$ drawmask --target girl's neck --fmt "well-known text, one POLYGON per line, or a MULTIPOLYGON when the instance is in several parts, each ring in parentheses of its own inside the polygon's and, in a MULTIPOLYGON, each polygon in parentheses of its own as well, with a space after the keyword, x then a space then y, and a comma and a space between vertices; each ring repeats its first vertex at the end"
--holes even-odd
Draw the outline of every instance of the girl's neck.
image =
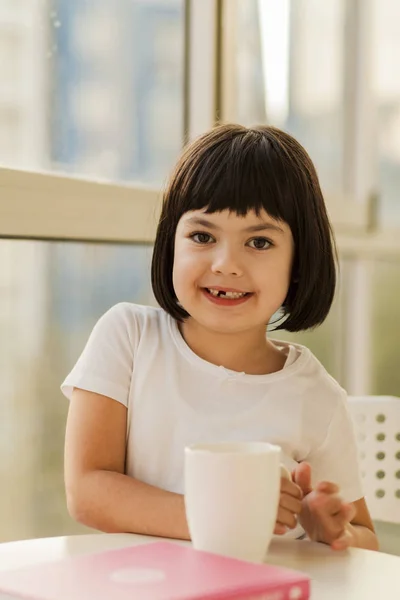
POLYGON ((272 373, 282 369, 287 357, 267 339, 265 329, 257 331, 252 330, 238 333, 226 334, 207 330, 190 318, 180 325, 180 331, 185 341, 192 351, 201 358, 217 366, 221 365, 227 369, 254 375, 272 373))

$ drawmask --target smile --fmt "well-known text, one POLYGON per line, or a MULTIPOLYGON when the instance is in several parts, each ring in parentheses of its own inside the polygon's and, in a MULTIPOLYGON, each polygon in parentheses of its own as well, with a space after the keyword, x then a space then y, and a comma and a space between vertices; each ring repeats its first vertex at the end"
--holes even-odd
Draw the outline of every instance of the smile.
POLYGON ((207 291, 215 297, 219 296, 220 297, 224 297, 233 299, 237 299, 242 297, 246 295, 247 293, 248 292, 227 291, 214 289, 210 288, 206 288, 207 291))
POLYGON ((211 301, 216 304, 226 306, 231 306, 240 304, 247 301, 253 294, 249 292, 244 292, 229 290, 225 290, 210 288, 203 288, 202 290, 205 296, 211 301))

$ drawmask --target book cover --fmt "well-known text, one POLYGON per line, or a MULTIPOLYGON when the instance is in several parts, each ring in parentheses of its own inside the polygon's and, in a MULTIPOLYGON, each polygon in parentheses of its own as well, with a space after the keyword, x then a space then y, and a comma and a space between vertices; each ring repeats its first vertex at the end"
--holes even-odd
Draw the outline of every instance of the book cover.
POLYGON ((169 542, 151 543, 75 557, 56 562, 0 573, 0 591, 27 600, 240 600, 308 600, 310 591, 310 578, 299 572, 264 564, 256 564, 225 557, 169 542))

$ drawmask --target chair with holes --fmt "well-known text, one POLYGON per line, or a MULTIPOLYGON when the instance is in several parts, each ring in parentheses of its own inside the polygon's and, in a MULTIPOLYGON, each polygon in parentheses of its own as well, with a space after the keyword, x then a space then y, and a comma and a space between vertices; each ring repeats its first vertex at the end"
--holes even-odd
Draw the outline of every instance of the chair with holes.
POLYGON ((400 398, 387 396, 367 396, 363 397, 349 396, 349 408, 354 421, 360 456, 360 462, 367 503, 373 520, 377 523, 378 538, 381 531, 387 538, 391 536, 393 541, 390 545, 394 553, 400 554, 399 527, 393 528, 393 524, 400 524, 400 398))

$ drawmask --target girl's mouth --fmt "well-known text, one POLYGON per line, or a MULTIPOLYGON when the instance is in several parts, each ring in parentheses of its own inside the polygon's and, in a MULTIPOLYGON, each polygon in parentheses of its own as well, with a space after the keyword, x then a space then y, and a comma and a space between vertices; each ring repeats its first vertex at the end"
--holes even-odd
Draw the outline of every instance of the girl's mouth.
POLYGON ((249 292, 227 291, 214 289, 210 288, 203 288, 202 290, 207 299, 216 304, 224 306, 235 306, 244 303, 254 294, 249 292))

